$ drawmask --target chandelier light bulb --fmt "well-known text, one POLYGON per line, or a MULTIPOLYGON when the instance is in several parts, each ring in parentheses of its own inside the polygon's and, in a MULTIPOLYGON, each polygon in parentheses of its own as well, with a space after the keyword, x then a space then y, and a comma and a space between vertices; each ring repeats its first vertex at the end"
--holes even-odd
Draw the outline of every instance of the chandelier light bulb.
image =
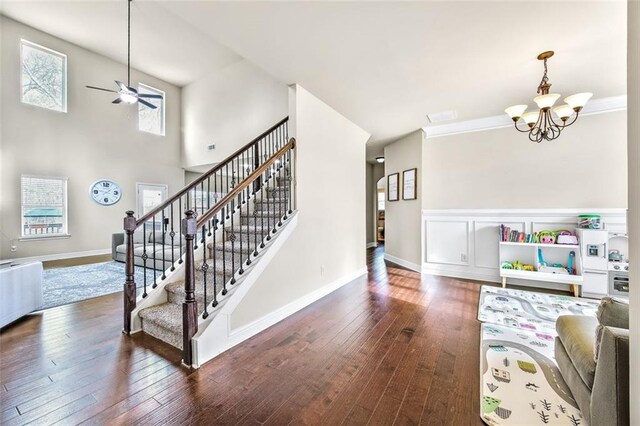
POLYGON ((570 105, 564 104, 563 104, 552 109, 555 114, 561 119, 565 122, 574 112, 570 105))
POLYGON ((538 96, 534 98, 534 102, 537 104, 540 109, 547 109, 551 108, 560 97, 562 95, 558 94, 546 94, 544 95, 538 96))
POLYGON ((529 106, 522 104, 524 105, 517 105, 511 106, 505 109, 505 111, 509 116, 512 120, 517 121, 524 113, 528 107, 529 106))
POLYGON ((382 157, 376 157, 376 162, 379 163, 384 163, 385 159, 385 158, 381 156, 382 157))
POLYGON ((564 100, 572 109, 576 111, 580 111, 584 107, 588 101, 593 95, 592 93, 588 92, 583 92, 585 93, 580 93, 569 96, 564 100))

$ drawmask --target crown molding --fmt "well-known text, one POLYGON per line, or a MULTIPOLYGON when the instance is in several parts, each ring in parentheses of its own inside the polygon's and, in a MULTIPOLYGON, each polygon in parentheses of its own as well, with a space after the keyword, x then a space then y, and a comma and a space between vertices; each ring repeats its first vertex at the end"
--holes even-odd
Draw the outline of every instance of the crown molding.
MULTIPOLYGON (((426 135, 427 139, 437 137, 490 130, 509 127, 513 126, 513 122, 508 116, 504 115, 494 116, 477 119, 432 126, 426 126, 422 128, 426 135)), ((591 100, 584 108, 580 115, 585 116, 625 110, 627 109, 627 95, 616 96, 591 100)))

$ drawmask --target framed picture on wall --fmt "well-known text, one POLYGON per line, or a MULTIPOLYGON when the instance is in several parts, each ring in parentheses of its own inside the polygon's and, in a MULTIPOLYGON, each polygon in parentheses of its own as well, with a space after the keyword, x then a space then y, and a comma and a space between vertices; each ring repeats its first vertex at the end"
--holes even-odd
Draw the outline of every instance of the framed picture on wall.
POLYGON ((413 200, 417 199, 417 185, 416 181, 417 173, 417 168, 407 170, 403 171, 403 200, 413 200))
POLYGON ((388 201, 399 201, 399 173, 395 173, 387 176, 387 183, 388 201))

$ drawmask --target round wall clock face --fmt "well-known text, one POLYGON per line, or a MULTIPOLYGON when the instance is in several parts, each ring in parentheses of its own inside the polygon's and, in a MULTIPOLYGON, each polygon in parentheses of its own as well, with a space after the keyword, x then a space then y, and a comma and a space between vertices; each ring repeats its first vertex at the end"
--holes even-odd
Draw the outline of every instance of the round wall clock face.
POLYGON ((121 187, 113 181, 108 179, 99 179, 90 186, 90 195, 95 202, 101 205, 107 206, 112 205, 118 202, 122 195, 121 187))

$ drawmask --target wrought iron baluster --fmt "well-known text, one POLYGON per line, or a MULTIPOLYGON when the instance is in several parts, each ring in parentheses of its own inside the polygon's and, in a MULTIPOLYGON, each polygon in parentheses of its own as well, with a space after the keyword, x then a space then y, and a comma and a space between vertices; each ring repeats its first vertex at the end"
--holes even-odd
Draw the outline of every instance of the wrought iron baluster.
MULTIPOLYGON (((178 263, 181 264, 183 263, 183 241, 182 226, 179 226, 179 259, 178 263)), ((182 196, 181 196, 179 197, 178 198, 178 212, 182 212, 182 196)))
POLYGON ((154 277, 154 281, 152 285, 152 289, 155 289, 157 286, 157 282, 156 284, 157 279, 156 275, 157 273, 157 269, 156 260, 157 256, 156 235, 156 217, 155 213, 152 217, 152 243, 153 263, 154 277))
POLYGON ((235 232, 234 227, 235 198, 232 198, 231 202, 230 200, 232 213, 231 216, 231 228, 232 230, 230 238, 231 238, 231 261, 233 274, 230 283, 232 285, 236 283, 235 274, 236 269, 236 265, 235 260, 236 260, 235 251, 235 242, 236 238, 234 232, 235 232))
MULTIPOLYGON (((245 233, 247 238, 246 244, 247 242, 247 258, 246 265, 250 265, 252 263, 251 258, 251 252, 252 254, 251 245, 251 238, 250 227, 247 220, 246 229, 245 233)), ((250 198, 252 185, 248 185, 245 189, 246 206, 245 215, 248 219, 251 207, 250 206, 250 198)))
MULTIPOLYGON (((243 204, 239 201, 239 213, 238 211, 239 217, 238 215, 239 221, 239 242, 240 246, 239 267, 239 274, 243 274, 244 273, 243 264, 243 252, 244 254, 243 247, 242 226, 241 220, 242 216, 242 208, 243 204)), ((241 197, 241 194, 239 194, 239 197, 241 197)), ((235 228, 233 232, 235 233, 235 228)))
MULTIPOLYGON (((203 263, 201 269, 203 275, 204 295, 204 311, 202 315, 202 319, 206 319, 209 315, 207 308, 208 304, 207 293, 207 272, 208 268, 207 257, 207 249, 206 244, 203 243, 203 263)), ((205 242, 206 234, 206 224, 202 228, 202 238, 205 242)))
POLYGON ((161 223, 162 231, 162 239, 161 237, 162 245, 162 273, 161 278, 162 280, 166 279, 166 251, 165 249, 167 224, 165 221, 165 210, 163 209, 161 214, 162 224, 161 223))
POLYGON ((143 225, 143 252, 142 256, 143 264, 143 275, 144 273, 143 282, 144 287, 143 290, 143 298, 147 298, 147 267, 146 265, 148 257, 146 249, 146 239, 147 241, 146 234, 147 236, 146 229, 146 222, 144 222, 143 225))
MULTIPOLYGON (((218 305, 217 296, 217 267, 216 262, 217 264, 216 253, 216 235, 218 228, 218 220, 215 216, 213 220, 214 228, 212 235, 213 239, 212 244, 211 255, 213 267, 212 269, 213 275, 212 280, 213 278, 213 302, 212 306, 215 307, 218 305)), ((214 185, 215 187, 215 180, 214 185)))
MULTIPOLYGON (((212 208, 211 207, 211 180, 210 182, 211 177, 210 175, 207 179, 207 211, 212 208)), ((212 226, 213 220, 209 220, 209 229, 208 236, 212 236, 212 226)))
POLYGON ((171 266, 170 271, 174 271, 175 269, 175 234, 176 236, 174 229, 174 203, 170 203, 170 228, 171 230, 169 236, 170 234, 171 244, 171 266))
POLYGON ((290 148, 287 153, 288 157, 288 164, 289 168, 287 181, 288 195, 287 193, 288 207, 288 214, 292 214, 293 210, 292 209, 292 195, 293 173, 293 167, 294 169, 292 151, 290 148))

